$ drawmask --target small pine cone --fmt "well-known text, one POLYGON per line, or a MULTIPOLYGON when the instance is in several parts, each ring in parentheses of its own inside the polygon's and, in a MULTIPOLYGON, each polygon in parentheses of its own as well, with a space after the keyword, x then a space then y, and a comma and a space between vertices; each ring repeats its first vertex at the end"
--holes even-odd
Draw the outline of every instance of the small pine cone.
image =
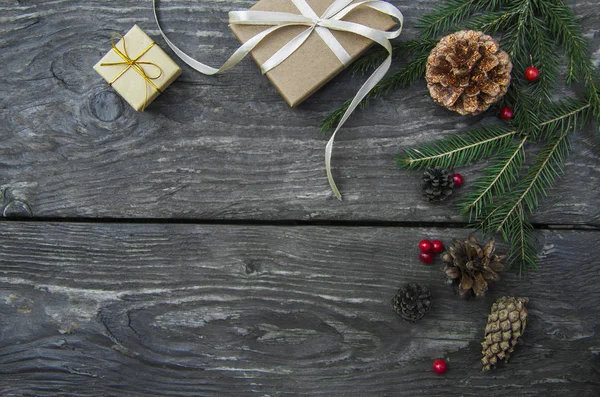
POLYGON ((507 92, 511 79, 512 64, 508 54, 501 50, 497 41, 484 33, 470 30, 464 30, 444 37, 432 51, 427 61, 426 72, 426 79, 429 91, 434 101, 443 106, 462 115, 476 115, 486 110, 507 92))
POLYGON ((428 201, 442 201, 444 200, 453 194, 455 187, 454 179, 449 171, 441 167, 437 167, 433 168, 430 168, 425 171, 423 175, 421 187, 423 197, 428 201))
POLYGON ((431 306, 431 295, 429 289, 425 286, 415 283, 410 283, 398 290, 396 294, 392 300, 392 304, 396 312, 404 319, 413 323, 418 321, 424 317, 428 312, 431 306))
POLYGON ((508 361, 510 355, 514 350, 520 336, 522 336, 526 326, 527 310, 524 304, 528 303, 528 298, 505 297, 500 298, 493 304, 491 313, 488 317, 488 322, 485 331, 485 338, 482 343, 482 357, 483 371, 488 371, 501 360, 508 361))
POLYGON ((453 246, 449 248, 442 258, 446 264, 444 270, 450 283, 457 284, 460 297, 473 294, 477 297, 484 296, 488 288, 488 284, 496 281, 500 279, 499 273, 504 270, 504 264, 502 261, 506 255, 495 255, 495 239, 490 239, 483 248, 474 236, 470 236, 468 240, 461 241, 457 240, 453 246))

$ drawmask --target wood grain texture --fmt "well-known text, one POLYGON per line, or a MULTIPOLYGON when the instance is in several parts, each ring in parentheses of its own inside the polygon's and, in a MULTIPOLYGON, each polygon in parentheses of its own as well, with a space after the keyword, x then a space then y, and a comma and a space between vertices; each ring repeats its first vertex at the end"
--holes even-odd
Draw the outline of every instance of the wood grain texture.
MULTIPOLYGON (((419 175, 398 170, 392 160, 401 149, 461 130, 483 119, 456 117, 432 103, 422 82, 377 101, 370 109, 355 114, 339 136, 334 153, 334 174, 346 198, 342 204, 332 197, 325 176, 323 160, 326 137, 317 130, 320 122, 331 109, 354 94, 364 79, 343 73, 298 109, 290 109, 250 59, 223 76, 205 77, 185 67, 183 76, 144 113, 133 112, 91 68, 110 47, 109 38, 113 32, 125 32, 136 22, 152 36, 157 37, 149 0, 8 1, 0 2, 0 59, 3 68, 0 77, 0 187, 13 189, 15 196, 30 203, 34 215, 45 217, 183 218, 201 219, 447 221, 463 221, 450 209, 452 202, 433 207, 422 202, 417 191, 419 175)), ((220 65, 239 44, 227 29, 227 10, 249 8, 254 1, 174 0, 160 3, 160 16, 172 40, 198 58, 212 65, 220 65)), ((537 223, 597 223, 600 212, 600 165, 593 127, 573 137, 573 152, 566 166, 566 175, 535 219, 537 223)), ((435 0, 394 1, 407 17, 403 39, 413 38, 418 17, 432 8, 435 0)), ((600 17, 596 13, 584 21, 587 38, 591 40, 594 59, 600 63, 600 17)), ((576 0, 572 3, 579 16, 596 12, 597 1, 576 0)), ((486 163, 460 171, 470 183, 486 163)))
POLYGON ((596 396, 600 394, 600 308, 598 254, 588 248, 600 245, 598 232, 550 231, 537 233, 545 249, 540 271, 521 281, 509 273, 481 300, 463 301, 445 285, 439 262, 427 267, 416 260, 416 243, 420 237, 462 238, 468 231, 457 229, 202 226, 178 225, 57 224, 2 222, 0 232, 0 392, 4 396, 345 396, 596 396), (528 328, 510 363, 490 373, 481 373, 480 344, 490 304, 504 294, 530 297, 528 328), (416 326, 402 321, 390 308, 390 299, 401 284, 412 281, 428 284, 434 296, 432 312, 416 326), (440 377, 431 372, 431 362, 440 356, 449 360, 450 372, 440 377))

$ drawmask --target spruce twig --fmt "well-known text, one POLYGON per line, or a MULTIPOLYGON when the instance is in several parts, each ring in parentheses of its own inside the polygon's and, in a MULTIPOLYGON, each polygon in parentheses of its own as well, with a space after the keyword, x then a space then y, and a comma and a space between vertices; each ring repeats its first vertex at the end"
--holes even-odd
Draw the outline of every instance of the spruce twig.
POLYGON ((510 145, 512 139, 518 132, 499 126, 484 126, 470 131, 465 135, 454 135, 442 140, 421 147, 417 149, 405 149, 404 154, 397 157, 396 162, 401 168, 414 169, 418 169, 439 166, 446 168, 450 168, 467 165, 478 161, 483 158, 488 157, 510 145))
POLYGON ((471 15, 473 6, 477 1, 475 0, 449 0, 440 5, 432 12, 422 17, 421 20, 417 26, 417 28, 421 29, 421 37, 426 38, 435 38, 441 33, 445 32, 457 26, 471 15))
POLYGON ((522 169, 525 159, 525 154, 524 147, 529 137, 525 136, 521 140, 518 145, 512 145, 497 155, 494 163, 486 169, 484 176, 473 183, 475 190, 466 196, 459 205, 461 212, 471 214, 471 218, 477 219, 481 214, 483 209, 491 204, 495 196, 500 196, 506 193, 507 187, 518 180, 519 171, 522 169))
POLYGON ((520 208, 526 208, 529 212, 533 212, 539 204, 540 198, 545 197, 549 188, 553 185, 557 177, 562 174, 564 161, 569 149, 568 136, 568 131, 564 131, 562 135, 552 140, 547 144, 538 157, 534 165, 527 174, 516 187, 510 198, 504 200, 500 210, 496 217, 488 221, 488 227, 495 229, 495 233, 499 233, 503 231, 506 224, 512 215, 520 213, 520 208))
MULTIPOLYGON (((571 134, 581 129, 593 119, 600 122, 600 76, 591 59, 587 41, 583 35, 583 29, 570 7, 560 0, 447 0, 423 17, 420 22, 421 40, 406 42, 406 48, 413 48, 414 63, 405 65, 411 69, 395 76, 381 85, 371 97, 376 97, 392 89, 408 85, 423 76, 428 53, 438 36, 452 30, 468 28, 501 35, 500 46, 510 54, 514 66, 511 88, 499 104, 512 107, 515 115, 509 127, 490 125, 480 127, 413 148, 406 149, 395 159, 400 168, 413 169, 440 166, 447 168, 467 165, 489 157, 490 163, 483 175, 472 184, 473 189, 463 197, 459 204, 460 212, 469 215, 470 221, 488 235, 500 234, 511 246, 509 260, 519 266, 521 272, 537 268, 537 245, 529 217, 538 207, 563 171, 571 134), (580 97, 574 96, 555 101, 553 95, 560 72, 560 53, 565 54, 566 66, 565 80, 568 85, 579 81, 585 89, 585 94, 580 97), (532 64, 540 68, 540 79, 533 83, 526 81, 523 76, 524 70, 532 64), (537 157, 530 162, 526 162, 526 154, 530 146, 539 142, 545 144, 537 157)), ((380 60, 374 54, 372 59, 358 65, 358 71, 364 71, 380 60)))
MULTIPOLYGON (((368 105, 370 100, 380 97, 386 93, 393 90, 411 85, 415 81, 421 79, 424 74, 428 55, 431 49, 429 41, 418 42, 424 49, 414 51, 418 54, 401 69, 395 73, 385 78, 378 83, 361 102, 360 106, 364 107, 368 105)), ((321 130, 326 132, 335 127, 339 122, 350 105, 352 98, 343 103, 340 107, 331 112, 322 123, 321 130)), ((356 68, 356 72, 361 73, 365 71, 372 64, 378 65, 378 55, 376 55, 356 68)))
MULTIPOLYGON (((401 58, 399 57, 406 58, 430 52, 433 47, 437 44, 437 40, 430 40, 424 39, 422 40, 412 40, 404 42, 395 43, 392 47, 394 59, 401 58)), ((388 56, 388 51, 381 47, 378 47, 355 62, 351 67, 353 74, 364 74, 373 70, 380 65, 388 56)))

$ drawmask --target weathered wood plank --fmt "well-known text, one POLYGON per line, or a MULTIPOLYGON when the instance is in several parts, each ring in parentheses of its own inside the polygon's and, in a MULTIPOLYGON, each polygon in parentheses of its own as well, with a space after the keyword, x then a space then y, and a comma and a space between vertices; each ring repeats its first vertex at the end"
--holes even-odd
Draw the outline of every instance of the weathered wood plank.
POLYGON ((365 396, 383 395, 406 396, 596 396, 600 393, 599 360, 600 277, 598 256, 591 248, 600 244, 599 232, 549 231, 537 233, 545 249, 540 271, 523 280, 509 273, 481 300, 461 301, 444 282, 439 261, 427 267, 416 260, 416 243, 420 237, 461 238, 467 231, 459 229, 198 226, 190 225, 49 224, 1 222, 0 237, 0 391, 3 396, 159 396, 282 396, 286 395, 365 396), (530 297, 528 329, 511 362, 490 373, 481 373, 479 345, 491 301, 505 294, 530 297), (391 310, 389 301, 398 286, 412 280, 430 285, 435 303, 429 315, 415 326, 404 322, 391 310), (451 370, 440 378, 429 369, 433 358, 447 357, 451 370))
MULTIPOLYGON (((0 110, 0 187, 10 187, 16 196, 29 202, 35 215, 55 217, 108 217, 242 219, 326 219, 406 221, 458 221, 450 204, 434 207, 421 202, 417 190, 419 175, 397 170, 392 159, 401 148, 421 143, 476 123, 482 118, 463 118, 449 114, 432 103, 423 84, 392 94, 368 110, 355 114, 339 137, 334 156, 334 172, 345 195, 345 203, 338 203, 330 194, 323 167, 323 154, 326 138, 318 130, 319 122, 334 106, 354 94, 363 80, 344 73, 299 108, 290 110, 250 60, 221 77, 205 77, 184 66, 184 75, 144 113, 132 112, 92 70, 92 65, 108 50, 110 33, 127 30, 136 22, 156 38, 149 0, 144 2, 129 0, 115 1, 68 0, 62 1, 17 1, 0 3, 0 59, 2 63, 0 110)), ((161 2, 161 17, 169 34, 182 48, 210 64, 219 65, 238 45, 225 23, 228 9, 249 7, 253 1, 211 1, 181 0, 161 2)), ((599 215, 600 163, 594 149, 594 132, 591 128, 575 137, 566 175, 536 220, 542 223, 588 223, 599 215)), ((436 1, 395 1, 406 15, 405 39, 415 37, 414 25, 418 17, 432 8, 436 1)), ((600 61, 600 17, 597 13, 584 22, 596 59, 600 61)), ((574 1, 576 12, 582 15, 596 11, 596 1, 574 1)), ((461 171, 471 182, 481 166, 461 171)))

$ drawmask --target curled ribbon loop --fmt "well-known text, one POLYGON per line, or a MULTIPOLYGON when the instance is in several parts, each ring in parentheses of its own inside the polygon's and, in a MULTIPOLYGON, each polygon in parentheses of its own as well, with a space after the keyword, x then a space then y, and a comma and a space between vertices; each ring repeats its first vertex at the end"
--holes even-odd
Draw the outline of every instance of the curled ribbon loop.
POLYGON ((140 61, 139 59, 147 53, 156 43, 152 43, 146 48, 136 57, 132 59, 128 54, 125 39, 120 33, 116 33, 111 36, 111 42, 112 50, 123 60, 122 62, 102 63, 99 65, 104 66, 126 66, 108 83, 111 85, 121 77, 126 72, 130 69, 135 70, 146 82, 145 88, 146 92, 142 111, 146 108, 148 95, 148 84, 160 93, 162 91, 154 84, 153 80, 159 79, 162 75, 163 71, 160 66, 152 62, 140 61), (154 66, 158 71, 158 74, 154 76, 148 74, 142 65, 154 66), (115 37, 120 37, 123 47, 123 51, 119 50, 115 42, 115 37))
POLYGON ((322 15, 318 16, 305 0, 291 0, 301 14, 264 11, 233 11, 229 13, 229 24, 246 25, 261 25, 270 27, 253 37, 237 49, 221 68, 217 69, 197 61, 182 51, 170 41, 160 27, 156 9, 156 0, 153 0, 153 10, 158 29, 168 45, 184 62, 194 69, 206 75, 213 75, 221 73, 235 66, 265 38, 279 29, 289 26, 307 26, 306 30, 291 40, 260 66, 264 74, 281 64, 303 44, 314 31, 319 35, 344 66, 348 66, 351 60, 350 56, 331 32, 333 30, 353 33, 366 38, 384 47, 388 53, 388 57, 373 73, 356 94, 332 135, 326 146, 325 159, 327 177, 331 188, 336 197, 341 200, 342 196, 334 181, 331 170, 331 160, 334 140, 338 132, 363 99, 385 75, 390 68, 392 57, 392 47, 390 40, 400 36, 403 24, 403 15, 396 7, 383 0, 335 0, 322 15), (345 16, 359 7, 367 7, 390 16, 398 21, 399 25, 397 29, 392 31, 382 31, 364 25, 342 20, 345 16))

